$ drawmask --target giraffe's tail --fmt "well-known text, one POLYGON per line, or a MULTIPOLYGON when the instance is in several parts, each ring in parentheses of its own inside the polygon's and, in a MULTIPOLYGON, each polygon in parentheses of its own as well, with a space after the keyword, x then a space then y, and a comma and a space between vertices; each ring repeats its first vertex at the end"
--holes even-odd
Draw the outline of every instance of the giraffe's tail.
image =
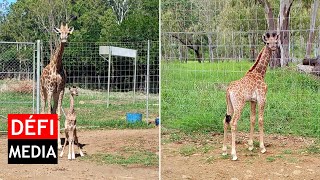
POLYGON ((226 94, 226 95, 227 111, 225 119, 225 121, 229 124, 231 120, 231 116, 233 113, 233 108, 232 103, 230 98, 230 94, 228 90, 226 94))

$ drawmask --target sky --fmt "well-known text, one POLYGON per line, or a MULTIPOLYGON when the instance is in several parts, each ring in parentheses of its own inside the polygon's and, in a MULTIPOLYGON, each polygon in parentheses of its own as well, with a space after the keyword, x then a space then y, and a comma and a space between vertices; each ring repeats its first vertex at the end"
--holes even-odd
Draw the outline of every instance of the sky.
POLYGON ((8 6, 9 5, 16 2, 18 0, 0 0, 0 13, 3 12, 1 13, 6 13, 5 10, 8 6))
MULTIPOLYGON (((7 0, 10 4, 13 3, 14 3, 18 0, 7 0)), ((0 0, 0 1, 1 1, 2 0, 0 0)))

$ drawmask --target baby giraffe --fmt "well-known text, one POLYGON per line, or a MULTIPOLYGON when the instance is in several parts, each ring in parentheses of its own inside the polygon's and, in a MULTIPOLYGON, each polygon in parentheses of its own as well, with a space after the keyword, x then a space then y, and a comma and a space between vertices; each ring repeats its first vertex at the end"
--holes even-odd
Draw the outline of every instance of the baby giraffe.
POLYGON ((63 156, 65 147, 68 140, 69 144, 68 159, 70 160, 75 159, 74 143, 78 144, 77 145, 81 156, 85 156, 84 155, 79 145, 76 129, 76 116, 74 108, 74 96, 78 96, 78 91, 76 87, 74 85, 71 89, 69 86, 70 96, 70 108, 66 117, 65 126, 65 136, 66 136, 63 148, 61 153, 60 156, 61 157, 63 156))
POLYGON ((259 111, 258 120, 259 124, 260 144, 261 153, 265 153, 266 151, 263 140, 264 133, 263 130, 263 120, 265 103, 266 101, 267 85, 264 81, 265 76, 272 52, 277 49, 277 44, 279 39, 279 35, 275 33, 267 33, 263 35, 262 39, 266 46, 261 50, 254 64, 245 75, 244 77, 239 80, 233 82, 228 86, 226 94, 227 107, 227 111, 225 119, 223 120, 224 128, 223 155, 227 155, 227 148, 226 144, 227 136, 227 129, 229 125, 231 126, 232 142, 232 151, 231 149, 232 160, 237 160, 235 145, 237 123, 240 117, 242 111, 246 102, 249 101, 251 104, 251 114, 250 119, 251 123, 250 130, 250 134, 248 143, 250 152, 253 148, 253 134, 255 122, 256 114, 256 104, 258 107, 258 113, 259 111))

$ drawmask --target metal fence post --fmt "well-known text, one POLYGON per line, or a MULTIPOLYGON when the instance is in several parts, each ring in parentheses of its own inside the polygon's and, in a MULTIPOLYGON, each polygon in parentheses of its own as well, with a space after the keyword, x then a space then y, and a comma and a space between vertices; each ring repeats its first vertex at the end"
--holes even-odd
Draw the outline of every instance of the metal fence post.
POLYGON ((137 54, 134 59, 134 71, 133 84, 134 82, 133 87, 133 97, 134 95, 133 100, 134 98, 133 102, 135 103, 136 99, 136 81, 137 67, 137 54))
POLYGON ((110 95, 110 82, 111 68, 111 59, 112 55, 111 46, 109 46, 109 57, 108 61, 109 59, 108 66, 108 83, 107 92, 108 90, 107 94, 108 92, 107 99, 107 108, 109 107, 110 95))
POLYGON ((32 81, 33 79, 33 90, 32 95, 33 95, 32 99, 33 109, 33 113, 36 113, 36 47, 34 43, 33 46, 33 62, 32 60, 33 66, 32 64, 33 71, 32 69, 33 76, 32 81))
POLYGON ((149 83, 150 69, 149 64, 150 66, 150 40, 148 40, 147 58, 147 95, 146 99, 147 97, 146 102, 146 121, 148 124, 149 120, 149 83))
POLYGON ((36 88, 36 99, 37 97, 36 110, 37 114, 41 113, 40 112, 40 40, 37 40, 37 71, 36 82, 37 80, 36 86, 37 90, 36 88))

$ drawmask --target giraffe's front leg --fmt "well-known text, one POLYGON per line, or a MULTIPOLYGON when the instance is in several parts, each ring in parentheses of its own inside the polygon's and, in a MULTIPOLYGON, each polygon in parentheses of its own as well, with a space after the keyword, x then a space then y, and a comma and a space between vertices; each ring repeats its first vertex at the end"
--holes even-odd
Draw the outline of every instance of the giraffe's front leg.
POLYGON ((52 95, 53 95, 52 91, 48 90, 47 91, 47 98, 48 112, 47 110, 48 114, 52 114, 52 107, 51 103, 52 95))
MULTIPOLYGON (((60 134, 60 119, 58 119, 58 128, 57 126, 58 129, 57 133, 58 131, 58 148, 59 150, 62 149, 61 141, 60 134)), ((65 140, 66 142, 66 139, 65 140)))
POLYGON ((69 141, 68 152, 68 160, 71 160, 72 158, 71 154, 71 150, 72 142, 69 141))
POLYGON ((256 103, 257 102, 253 101, 251 103, 251 108, 250 123, 250 133, 248 143, 249 148, 248 148, 251 152, 254 148, 253 143, 253 136, 255 123, 256 113, 256 103))
POLYGON ((260 143, 260 147, 261 153, 265 153, 266 151, 266 149, 264 145, 264 131, 263 127, 264 123, 263 121, 264 111, 264 102, 260 104, 259 105, 259 129, 260 143))
POLYGON ((41 86, 41 92, 40 90, 41 94, 40 92, 41 98, 41 114, 44 114, 45 113, 45 109, 47 98, 47 92, 45 88, 41 86))
POLYGON ((58 116, 59 120, 61 116, 61 114, 62 102, 64 94, 64 90, 61 90, 57 96, 57 105, 56 112, 58 116))
POLYGON ((56 112, 58 116, 58 123, 59 121, 58 130, 58 149, 61 149, 62 148, 60 136, 60 123, 61 115, 62 101, 64 93, 64 90, 63 90, 56 96, 55 97, 55 102, 57 102, 57 105, 53 105, 57 108, 55 108, 56 110, 56 112))
POLYGON ((77 144, 79 150, 80 156, 84 156, 84 155, 80 147, 80 145, 78 139, 77 132, 75 128, 75 141, 77 144))
POLYGON ((75 155, 74 144, 76 142, 72 141, 71 145, 72 143, 72 154, 71 159, 75 159, 75 155))
POLYGON ((65 147, 67 142, 68 134, 69 133, 64 133, 66 134, 65 139, 64 145, 60 154, 60 158, 61 157, 63 156, 65 147))

